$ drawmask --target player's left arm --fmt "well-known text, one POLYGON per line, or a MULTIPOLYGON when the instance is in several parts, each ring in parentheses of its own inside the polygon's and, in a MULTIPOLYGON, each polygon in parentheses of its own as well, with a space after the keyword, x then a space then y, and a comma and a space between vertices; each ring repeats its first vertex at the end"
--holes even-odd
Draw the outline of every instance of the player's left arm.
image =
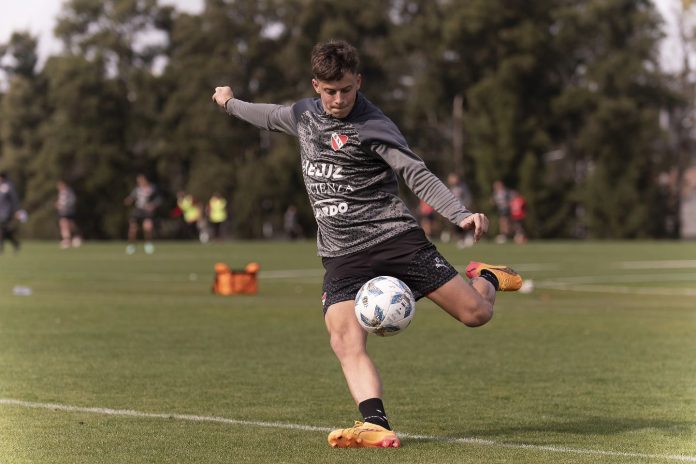
POLYGON ((371 149, 386 161, 394 171, 401 175, 408 187, 421 199, 430 205, 440 214, 463 229, 473 229, 476 242, 487 231, 489 222, 486 216, 481 213, 473 213, 455 197, 447 186, 428 169, 422 159, 408 150, 401 149, 384 143, 374 143, 371 149))
POLYGON ((228 85, 224 87, 216 87, 212 99, 229 114, 249 123, 261 129, 278 132, 282 132, 290 135, 297 136, 297 126, 292 106, 290 105, 283 105, 245 102, 236 98, 232 90, 228 85))

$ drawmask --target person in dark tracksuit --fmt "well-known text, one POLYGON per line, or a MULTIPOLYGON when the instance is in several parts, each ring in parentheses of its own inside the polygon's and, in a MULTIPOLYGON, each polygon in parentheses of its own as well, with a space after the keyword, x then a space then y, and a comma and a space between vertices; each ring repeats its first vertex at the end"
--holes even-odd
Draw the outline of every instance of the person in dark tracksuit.
POLYGON ((362 80, 357 49, 343 40, 316 44, 312 51, 312 85, 319 98, 307 98, 288 106, 245 102, 236 98, 230 86, 216 87, 213 98, 227 113, 262 129, 287 133, 299 139, 303 178, 318 226, 317 245, 325 270, 323 289, 323 310, 332 348, 340 362, 349 390, 364 419, 351 427, 330 432, 328 440, 332 447, 400 447, 400 440, 390 427, 382 400, 382 383, 376 367, 366 350, 366 333, 356 320, 353 299, 363 283, 376 276, 389 275, 402 280, 410 287, 416 298, 428 297, 456 319, 469 326, 480 326, 491 320, 496 290, 518 290, 522 278, 508 267, 472 262, 467 269, 469 280, 465 280, 428 240, 398 193, 397 173, 415 194, 456 225, 473 230, 476 241, 489 229, 486 215, 468 211, 411 149, 395 124, 360 92, 362 80))
POLYGON ((0 254, 4 249, 4 243, 6 239, 11 242, 16 253, 20 248, 20 243, 16 235, 15 220, 20 212, 20 204, 19 197, 15 188, 5 172, 0 172, 0 254))

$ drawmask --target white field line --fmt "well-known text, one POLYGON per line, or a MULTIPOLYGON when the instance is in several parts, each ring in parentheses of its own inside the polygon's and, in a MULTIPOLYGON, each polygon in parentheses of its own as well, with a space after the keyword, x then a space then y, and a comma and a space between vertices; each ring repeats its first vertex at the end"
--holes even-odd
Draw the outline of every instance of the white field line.
POLYGON ((696 260, 666 260, 662 261, 627 261, 615 263, 615 266, 624 269, 679 269, 696 268, 696 260))
POLYGON ((623 294, 670 296, 696 296, 696 289, 688 288, 645 287, 608 285, 614 283, 672 282, 683 281, 696 283, 696 274, 670 273, 657 273, 659 274, 588 276, 583 276, 560 278, 535 282, 534 287, 539 288, 567 291, 623 294))
MULTIPOLYGON (((218 423, 253 427, 286 429, 313 432, 330 432, 331 428, 281 422, 248 421, 221 417, 170 413, 150 413, 132 410, 116 409, 97 407, 82 407, 62 404, 30 402, 21 400, 0 398, 0 405, 5 405, 36 409, 42 409, 75 413, 83 413, 138 418, 176 420, 198 422, 218 423)), ((400 437, 413 440, 430 441, 459 444, 476 445, 512 449, 522 449, 555 453, 636 458, 650 460, 660 460, 680 462, 696 462, 696 456, 669 454, 652 454, 616 451, 575 448, 556 446, 508 443, 476 438, 460 438, 400 433, 400 437)))
POLYGON ((302 278, 313 277, 320 278, 324 275, 324 271, 318 268, 316 269, 304 269, 286 270, 264 271, 262 270, 259 274, 260 279, 287 279, 302 278))
POLYGON ((696 283, 696 273, 672 273, 660 272, 662 273, 638 274, 620 274, 562 277, 546 280, 543 282, 549 282, 571 284, 580 284, 587 283, 591 284, 600 283, 632 283, 655 282, 670 282, 683 281, 696 283))
MULTIPOLYGON (((696 289, 647 287, 633 287, 610 285, 603 285, 607 283, 626 283, 690 281, 696 282, 696 274, 660 273, 647 275, 618 275, 596 276, 583 276, 563 278, 535 282, 535 287, 563 291, 621 294, 629 294, 667 296, 696 296, 696 289)), ((298 279, 308 283, 323 276, 323 269, 297 269, 295 270, 285 270, 265 271, 260 274, 260 279, 298 279)), ((526 263, 511 266, 521 272, 547 271, 559 269, 559 265, 551 263, 540 264, 536 263, 526 263)), ((686 268, 690 266, 691 261, 652 261, 635 263, 653 263, 659 269, 686 268)), ((460 272, 464 272, 466 265, 454 265, 460 272)), ((620 266, 627 263, 616 263, 620 266)))
POLYGON ((589 285, 591 284, 578 285, 568 284, 560 282, 546 282, 534 283, 535 288, 540 288, 564 291, 599 293, 624 294, 639 295, 670 296, 685 296, 692 297, 696 296, 696 289, 672 288, 674 289, 643 287, 644 288, 603 285, 589 285))
MULTIPOLYGON (((666 281, 691 281, 696 282, 696 274, 666 274, 664 272, 647 275, 620 275, 568 277, 534 282, 536 288, 543 288, 567 291, 611 293, 630 293, 651 295, 678 296, 695 296, 695 291, 691 289, 636 288, 601 285, 580 285, 582 284, 631 283, 666 281)), ((305 283, 319 282, 324 274, 324 270, 320 268, 303 268, 305 269, 262 270, 259 275, 260 280, 290 279, 305 283)), ((168 282, 177 281, 183 278, 192 281, 204 279, 213 279, 213 271, 203 274, 191 273, 185 276, 181 274, 172 275, 159 273, 143 274, 136 276, 109 276, 108 281, 128 282, 133 281, 146 282, 168 282)), ((619 262, 612 263, 612 267, 624 269, 679 269, 696 268, 696 260, 671 260, 669 261, 641 261, 619 262)), ((560 269, 560 263, 517 263, 510 266, 522 273, 544 271, 554 271, 560 269)), ((467 264, 452 264, 463 275, 467 264)), ((71 277, 70 273, 64 273, 64 277, 71 277)), ((78 273, 73 273, 73 276, 83 276, 78 273)))

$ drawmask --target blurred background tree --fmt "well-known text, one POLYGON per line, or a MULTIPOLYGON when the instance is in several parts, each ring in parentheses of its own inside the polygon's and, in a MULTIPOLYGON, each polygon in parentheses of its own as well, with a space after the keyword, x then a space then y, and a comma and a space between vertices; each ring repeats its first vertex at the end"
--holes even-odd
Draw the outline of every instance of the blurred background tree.
POLYGON ((128 213, 122 202, 139 171, 150 174, 166 196, 161 215, 166 218, 176 192, 184 189, 204 201, 217 190, 230 200, 233 230, 238 237, 260 237, 269 224, 278 230, 288 205, 297 205, 303 229, 310 235, 316 227, 302 185, 296 140, 283 135, 266 133, 226 116, 209 100, 215 86, 229 83, 240 100, 288 104, 312 94, 308 56, 314 43, 333 38, 347 39, 361 50, 364 95, 377 104, 399 125, 413 148, 440 178, 457 171, 474 193, 476 209, 495 215, 490 199, 493 181, 501 180, 524 195, 528 205, 526 225, 531 238, 576 237, 623 238, 676 236, 675 201, 659 180, 676 165, 683 172, 691 160, 691 130, 677 127, 693 110, 693 86, 687 73, 679 81, 662 70, 657 57, 664 24, 649 0, 542 0, 522 3, 503 0, 440 1, 402 0, 335 2, 327 0, 205 0, 200 14, 184 13, 153 0, 67 0, 54 31, 65 47, 37 70, 36 38, 19 31, 0 47, 0 61, 6 84, 0 95, 0 169, 8 170, 21 192, 31 219, 23 233, 40 239, 57 236, 53 207, 56 180, 65 178, 79 196, 78 220, 88 238, 123 238, 128 213), (671 124, 660 124, 667 114, 671 124))

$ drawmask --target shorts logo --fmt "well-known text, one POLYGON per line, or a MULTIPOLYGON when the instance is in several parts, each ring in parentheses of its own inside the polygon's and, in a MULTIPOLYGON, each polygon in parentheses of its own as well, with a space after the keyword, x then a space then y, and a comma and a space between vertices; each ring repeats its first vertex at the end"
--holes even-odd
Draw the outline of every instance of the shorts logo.
POLYGON ((348 136, 341 134, 336 133, 332 133, 331 138, 331 146, 334 151, 338 151, 339 150, 344 146, 348 139, 348 136))
POLYGON ((436 257, 435 260, 435 268, 440 268, 440 267, 444 268, 448 268, 448 266, 442 261, 440 257, 436 257))
POLYGON ((322 303, 322 306, 325 306, 327 297, 327 293, 325 292, 324 292, 321 299, 322 303))

